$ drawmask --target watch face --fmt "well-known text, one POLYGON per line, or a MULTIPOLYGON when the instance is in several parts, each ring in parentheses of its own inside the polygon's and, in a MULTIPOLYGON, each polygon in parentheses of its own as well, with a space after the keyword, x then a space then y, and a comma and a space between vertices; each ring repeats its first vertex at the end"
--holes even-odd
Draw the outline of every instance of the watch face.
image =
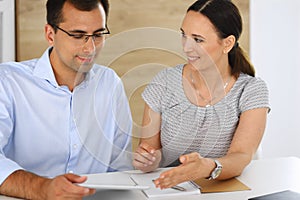
POLYGON ((217 178, 220 174, 222 170, 222 168, 216 168, 212 173, 212 177, 213 179, 217 178))
POLYGON ((214 179, 215 179, 220 175, 222 170, 222 166, 220 162, 217 160, 215 160, 215 162, 217 166, 213 171, 211 174, 211 178, 214 179))

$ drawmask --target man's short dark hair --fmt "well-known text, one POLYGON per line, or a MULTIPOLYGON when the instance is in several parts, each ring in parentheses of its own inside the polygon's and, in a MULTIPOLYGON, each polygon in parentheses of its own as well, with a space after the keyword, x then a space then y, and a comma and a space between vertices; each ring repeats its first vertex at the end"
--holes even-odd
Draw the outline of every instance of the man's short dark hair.
POLYGON ((68 2, 72 4, 76 9, 83 11, 90 11, 96 8, 97 8, 99 3, 103 6, 106 15, 106 19, 107 19, 109 10, 109 4, 108 0, 48 0, 46 5, 47 13, 47 23, 51 25, 59 25, 59 23, 63 22, 62 9, 65 3, 68 2))

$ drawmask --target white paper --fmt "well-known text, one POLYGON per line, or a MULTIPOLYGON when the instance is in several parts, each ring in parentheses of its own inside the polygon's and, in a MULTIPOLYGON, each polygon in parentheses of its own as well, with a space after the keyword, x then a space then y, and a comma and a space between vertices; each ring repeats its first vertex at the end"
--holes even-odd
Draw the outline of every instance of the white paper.
POLYGON ((131 174, 126 172, 116 172, 118 173, 111 172, 113 173, 108 173, 92 174, 86 175, 88 178, 86 182, 77 185, 79 185, 84 187, 93 188, 99 190, 107 189, 112 190, 138 190, 147 189, 150 187, 141 184, 139 185, 135 184, 130 177, 131 174))
POLYGON ((190 181, 179 184, 177 185, 183 187, 187 191, 181 191, 170 188, 161 190, 161 189, 155 187, 155 186, 152 180, 158 179, 159 175, 164 171, 161 169, 154 172, 141 174, 132 174, 131 177, 135 182, 138 186, 139 185, 149 186, 149 189, 143 191, 148 198, 158 197, 173 196, 186 195, 199 194, 201 193, 199 187, 194 183, 190 181))

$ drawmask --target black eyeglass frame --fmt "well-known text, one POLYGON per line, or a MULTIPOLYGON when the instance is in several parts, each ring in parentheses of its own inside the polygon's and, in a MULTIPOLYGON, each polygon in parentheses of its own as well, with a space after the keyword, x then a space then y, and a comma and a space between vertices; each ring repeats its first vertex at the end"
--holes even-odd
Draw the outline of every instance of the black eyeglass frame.
POLYGON ((60 30, 65 33, 69 36, 74 38, 75 39, 82 39, 84 37, 86 43, 88 41, 89 37, 92 37, 95 42, 95 39, 93 38, 97 38, 100 37, 104 35, 108 35, 110 34, 110 30, 108 28, 106 24, 105 26, 105 30, 103 30, 107 32, 101 32, 97 34, 93 33, 95 34, 85 34, 77 33, 81 36, 79 38, 77 34, 75 34, 69 33, 69 32, 63 29, 56 25, 52 25, 50 24, 52 27, 57 29, 60 30))

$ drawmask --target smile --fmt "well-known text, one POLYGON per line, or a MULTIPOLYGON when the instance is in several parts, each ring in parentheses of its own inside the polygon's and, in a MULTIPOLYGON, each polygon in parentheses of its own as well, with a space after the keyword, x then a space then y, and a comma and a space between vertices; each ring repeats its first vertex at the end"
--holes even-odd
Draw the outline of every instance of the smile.
POLYGON ((197 61, 195 60, 200 59, 200 57, 198 56, 187 56, 187 59, 190 61, 197 61))
POLYGON ((82 62, 89 63, 93 61, 93 58, 91 57, 83 57, 77 56, 78 59, 82 62))

